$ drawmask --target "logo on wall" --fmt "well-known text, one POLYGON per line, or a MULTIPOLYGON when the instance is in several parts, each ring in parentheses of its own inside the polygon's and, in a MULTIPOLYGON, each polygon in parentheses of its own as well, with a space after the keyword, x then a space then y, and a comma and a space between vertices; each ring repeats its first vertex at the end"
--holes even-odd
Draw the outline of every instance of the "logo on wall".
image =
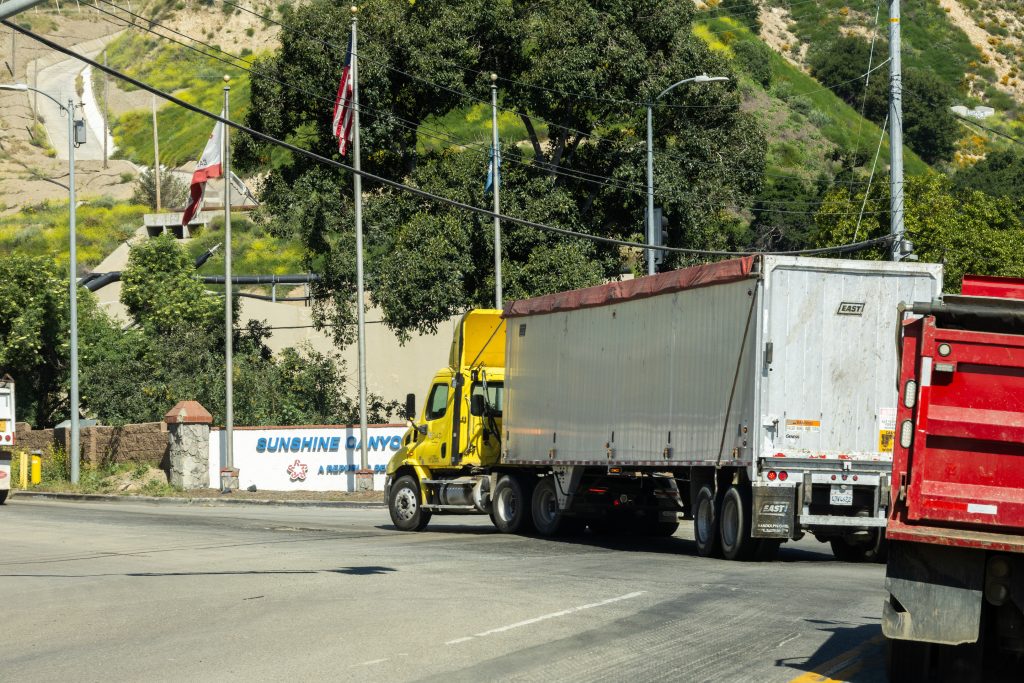
POLYGON ((292 464, 287 467, 287 472, 289 476, 290 482, 305 481, 307 476, 308 466, 302 463, 298 459, 292 464))

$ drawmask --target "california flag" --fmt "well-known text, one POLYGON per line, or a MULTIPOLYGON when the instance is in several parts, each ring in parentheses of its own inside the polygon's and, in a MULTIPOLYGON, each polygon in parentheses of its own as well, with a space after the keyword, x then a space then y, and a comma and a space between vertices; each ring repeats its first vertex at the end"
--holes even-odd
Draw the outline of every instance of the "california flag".
MULTIPOLYGON (((206 183, 209 179, 221 177, 222 169, 223 123, 217 122, 198 162, 191 181, 190 197, 182 218, 182 225, 187 227, 201 207, 205 191, 206 183)), ((222 110, 221 117, 223 118, 225 114, 222 110)))

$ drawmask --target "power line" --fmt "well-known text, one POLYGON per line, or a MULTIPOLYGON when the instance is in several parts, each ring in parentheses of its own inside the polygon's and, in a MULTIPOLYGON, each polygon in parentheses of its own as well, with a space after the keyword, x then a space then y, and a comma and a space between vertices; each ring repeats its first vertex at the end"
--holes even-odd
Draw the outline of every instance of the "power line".
POLYGON ((362 170, 356 170, 347 164, 328 158, 207 111, 122 72, 103 64, 7 20, 1 20, 2 24, 58 52, 70 56, 188 110, 315 161, 324 165, 348 171, 386 186, 450 206, 493 218, 555 234, 611 245, 642 249, 658 248, 666 252, 708 256, 726 256, 776 254, 794 254, 813 255, 835 253, 847 253, 868 248, 890 241, 890 235, 865 242, 813 249, 777 252, 703 250, 653 245, 588 234, 507 215, 500 215, 489 210, 446 197, 362 170))

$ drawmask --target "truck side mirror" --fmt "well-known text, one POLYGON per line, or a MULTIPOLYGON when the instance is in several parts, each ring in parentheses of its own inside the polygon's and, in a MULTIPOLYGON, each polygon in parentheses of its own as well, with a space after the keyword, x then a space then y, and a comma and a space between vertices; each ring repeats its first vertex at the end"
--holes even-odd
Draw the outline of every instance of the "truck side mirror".
POLYGON ((415 420, 416 414, 416 406, 415 408, 416 399, 415 394, 411 393, 406 395, 405 410, 406 418, 410 420, 415 420))
POLYGON ((475 417, 480 417, 484 416, 486 409, 486 402, 485 397, 481 394, 474 394, 471 398, 470 413, 475 417))

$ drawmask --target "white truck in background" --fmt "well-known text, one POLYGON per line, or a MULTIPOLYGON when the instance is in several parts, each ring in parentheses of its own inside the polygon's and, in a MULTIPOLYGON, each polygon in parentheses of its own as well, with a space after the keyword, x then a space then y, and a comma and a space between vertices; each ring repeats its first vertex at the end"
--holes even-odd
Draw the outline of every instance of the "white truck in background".
POLYGON ((11 483, 11 466, 13 450, 16 441, 15 422, 15 382, 8 376, 4 376, 0 381, 0 505, 4 504, 9 494, 11 483))

